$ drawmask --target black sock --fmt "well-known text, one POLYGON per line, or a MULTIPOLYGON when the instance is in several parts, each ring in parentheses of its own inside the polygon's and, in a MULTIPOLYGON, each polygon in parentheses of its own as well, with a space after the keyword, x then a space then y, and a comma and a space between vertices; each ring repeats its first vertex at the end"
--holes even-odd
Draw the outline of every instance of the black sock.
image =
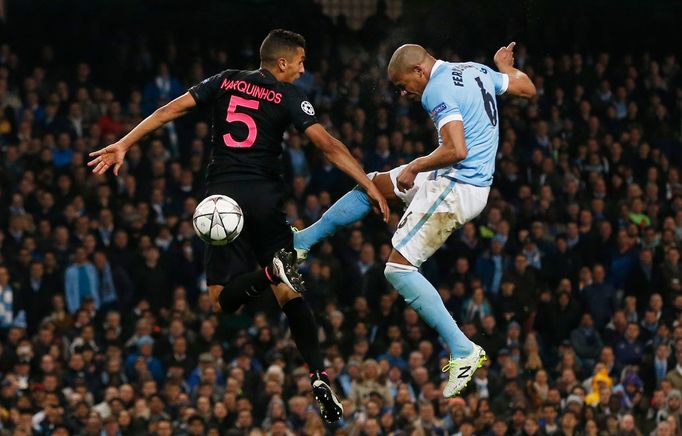
POLYGON ((291 332, 298 349, 311 372, 320 371, 324 371, 324 365, 319 342, 317 325, 313 317, 312 312, 303 298, 294 298, 285 304, 282 309, 288 319, 291 332))
POLYGON ((275 282, 271 280, 272 276, 268 267, 261 269, 235 277, 224 285, 224 287, 219 296, 219 300, 222 310, 226 313, 232 313, 239 309, 244 304, 261 294, 263 290, 275 282))

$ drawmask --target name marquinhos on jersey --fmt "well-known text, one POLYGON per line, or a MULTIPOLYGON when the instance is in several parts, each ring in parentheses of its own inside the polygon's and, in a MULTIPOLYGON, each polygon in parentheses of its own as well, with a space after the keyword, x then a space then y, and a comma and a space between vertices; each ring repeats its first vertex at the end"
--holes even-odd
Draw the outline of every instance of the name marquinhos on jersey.
POLYGON ((235 90, 262 100, 279 104, 282 99, 282 94, 273 90, 266 88, 241 80, 232 80, 224 79, 219 88, 226 90, 235 90))

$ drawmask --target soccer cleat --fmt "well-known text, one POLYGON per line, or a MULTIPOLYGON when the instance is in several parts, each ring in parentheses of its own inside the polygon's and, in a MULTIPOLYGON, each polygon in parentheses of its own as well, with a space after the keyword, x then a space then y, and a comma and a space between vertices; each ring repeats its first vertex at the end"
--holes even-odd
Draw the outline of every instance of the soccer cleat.
MULTIPOLYGON (((297 257, 297 263, 303 263, 306 259, 309 253, 309 249, 300 248, 296 248, 294 247, 297 257)), ((293 233, 299 232, 300 230, 294 226, 290 226, 293 233)))
POLYGON ((334 423, 341 419, 343 415, 343 406, 336 396, 336 395, 325 379, 327 377, 322 377, 318 371, 310 376, 315 379, 312 384, 313 394, 319 406, 321 415, 327 423, 334 423))
POLYGON ((476 369, 481 368, 484 362, 487 358, 485 351, 478 345, 474 344, 472 352, 467 356, 462 358, 452 359, 442 368, 443 372, 449 372, 449 380, 443 392, 445 398, 453 397, 459 394, 467 385, 475 373, 476 369))
POLYGON ((296 257, 294 253, 281 249, 274 256, 271 266, 271 270, 275 277, 295 291, 299 293, 305 291, 304 283, 296 265, 296 257))

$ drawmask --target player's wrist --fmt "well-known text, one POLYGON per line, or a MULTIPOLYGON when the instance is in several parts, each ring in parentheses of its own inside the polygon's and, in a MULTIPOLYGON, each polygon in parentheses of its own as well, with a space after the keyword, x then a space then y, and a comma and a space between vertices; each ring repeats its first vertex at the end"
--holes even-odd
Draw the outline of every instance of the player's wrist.
POLYGON ((373 192, 375 188, 374 184, 370 181, 368 183, 364 181, 360 182, 359 181, 359 186, 368 193, 369 193, 373 192))
POLYGON ((123 152, 127 152, 134 144, 134 142, 124 141, 125 140, 120 140, 117 144, 119 149, 123 151, 123 152))
POLYGON ((415 174, 419 174, 418 173, 423 171, 423 164, 422 166, 423 160, 423 156, 412 161, 406 168, 409 171, 415 174))
POLYGON ((500 64, 496 64, 497 68, 499 72, 504 74, 508 74, 512 73, 515 69, 512 65, 500 64))

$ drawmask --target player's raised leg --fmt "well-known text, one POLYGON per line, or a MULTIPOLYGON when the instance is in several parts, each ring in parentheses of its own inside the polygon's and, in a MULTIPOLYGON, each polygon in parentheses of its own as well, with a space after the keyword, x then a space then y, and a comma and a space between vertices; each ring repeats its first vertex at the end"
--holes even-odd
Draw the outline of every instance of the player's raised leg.
MULTIPOLYGON (((325 238, 332 235, 338 230, 364 218, 372 209, 367 193, 361 187, 355 187, 332 205, 322 216, 319 220, 303 230, 294 233, 294 244, 299 260, 304 259, 311 248, 325 238)), ((405 200, 405 194, 395 190, 395 179, 403 166, 394 169, 389 172, 368 174, 368 176, 386 199, 392 205, 401 205, 405 200)), ((427 177, 424 173, 423 178, 427 177)))
MULTIPOLYGON (((310 226, 303 230, 294 233, 294 244, 299 260, 304 259, 311 248, 320 241, 346 226, 363 219, 373 208, 365 190, 357 186, 337 201, 323 214, 321 218, 310 226)), ((388 201, 397 200, 388 173, 375 173, 368 176, 388 201)))
POLYGON ((294 245, 299 259, 305 259, 309 250, 316 244, 323 239, 331 235, 341 228, 364 218, 371 210, 371 205, 368 197, 365 191, 359 187, 355 187, 336 202, 320 218, 320 219, 302 231, 296 231, 294 235, 294 245))

